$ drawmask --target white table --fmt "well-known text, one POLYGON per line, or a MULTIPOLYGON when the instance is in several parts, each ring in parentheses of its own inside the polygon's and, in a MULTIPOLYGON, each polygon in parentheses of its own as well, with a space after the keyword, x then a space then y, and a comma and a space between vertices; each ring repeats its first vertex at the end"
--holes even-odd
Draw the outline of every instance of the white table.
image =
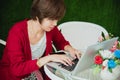
POLYGON ((54 70, 46 65, 44 67, 45 72, 50 79, 53 80, 63 80, 63 79, 54 74, 54 70))
MULTIPOLYGON (((88 69, 88 70, 82 72, 82 74, 81 73, 80 74, 78 73, 78 75, 77 76, 80 75, 81 76, 81 78, 79 77, 79 79, 76 78, 75 76, 74 79, 73 78, 72 79, 70 78, 70 79, 66 79, 66 80, 101 80, 99 74, 98 75, 93 75, 93 72, 92 69, 88 69), (86 75, 87 77, 89 76, 89 79, 85 79, 86 75), (84 77, 84 79, 82 77, 84 77)), ((44 67, 45 72, 47 75, 51 80, 64 80, 63 76, 60 74, 58 73, 55 74, 55 72, 54 69, 45 65, 44 67), (58 76, 58 75, 60 75, 58 76), (56 74, 57 74, 57 75, 56 74)), ((119 80, 120 79, 120 75, 117 80, 119 80)))
MULTIPOLYGON (((91 69, 87 70, 86 71, 82 72, 82 74, 81 73, 79 74, 77 74, 81 76, 81 78, 80 77, 78 78, 78 77, 75 77, 73 76, 72 79, 67 79, 67 80, 101 80, 100 77, 98 75, 95 77, 95 76, 93 76, 93 72, 91 71, 91 69), (84 76, 84 77, 88 77, 89 74, 90 79, 85 79, 85 78, 82 78, 84 76), (73 79, 73 78, 75 78, 73 79)), ((63 76, 61 74, 57 73, 58 75, 55 74, 54 70, 50 67, 45 65, 44 67, 45 72, 47 75, 51 80, 65 80, 62 78, 63 76), (59 76, 58 76, 59 75, 59 76)))

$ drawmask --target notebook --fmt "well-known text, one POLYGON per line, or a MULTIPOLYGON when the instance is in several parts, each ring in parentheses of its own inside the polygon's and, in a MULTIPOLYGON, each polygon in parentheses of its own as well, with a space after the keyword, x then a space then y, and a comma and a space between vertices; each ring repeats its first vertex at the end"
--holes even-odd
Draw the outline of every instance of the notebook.
POLYGON ((117 37, 110 39, 96 44, 89 46, 88 47, 85 52, 85 53, 82 54, 82 55, 76 64, 75 66, 74 64, 74 69, 70 70, 68 70, 61 66, 63 64, 56 62, 50 62, 45 65, 47 65, 54 68, 59 70, 67 74, 69 74, 74 75, 74 76, 83 71, 89 68, 94 64, 94 60, 93 60, 96 53, 96 51, 98 51, 100 49, 110 49, 114 44, 114 42, 119 38, 117 37))

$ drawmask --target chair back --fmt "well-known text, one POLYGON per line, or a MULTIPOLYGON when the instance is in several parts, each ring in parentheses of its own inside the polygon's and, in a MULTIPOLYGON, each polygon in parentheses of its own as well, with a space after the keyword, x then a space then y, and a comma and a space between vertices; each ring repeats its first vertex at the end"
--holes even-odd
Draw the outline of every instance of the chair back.
POLYGON ((67 40, 68 40, 73 47, 79 50, 80 49, 85 49, 89 46, 94 44, 98 42, 98 38, 101 36, 102 32, 107 36, 108 34, 107 30, 101 26, 93 23, 87 22, 73 21, 69 21, 71 22, 66 22, 59 25, 58 27, 61 32, 65 38, 67 40))
POLYGON ((0 39, 0 44, 5 45, 6 45, 6 42, 4 40, 0 39))

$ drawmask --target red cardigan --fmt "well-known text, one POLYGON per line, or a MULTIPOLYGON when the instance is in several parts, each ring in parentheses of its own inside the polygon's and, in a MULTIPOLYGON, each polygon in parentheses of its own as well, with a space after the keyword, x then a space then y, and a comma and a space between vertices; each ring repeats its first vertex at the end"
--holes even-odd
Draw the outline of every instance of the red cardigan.
MULTIPOLYGON (((5 47, 3 56, 1 61, 0 62, 0 79, 3 80, 20 80, 25 77, 29 75, 32 72, 39 69, 39 67, 36 65, 37 59, 33 60, 32 61, 31 53, 30 44, 28 36, 27 25, 27 20, 23 20, 23 21, 16 23, 10 30, 8 35, 6 47, 5 47)), ((57 28, 56 26, 54 29, 49 32, 46 32, 46 49, 43 56, 45 56, 49 54, 51 51, 52 53, 52 41, 58 49, 64 49, 64 46, 69 44, 69 42, 65 40, 61 33, 60 32, 57 28)), ((42 70, 43 76, 45 75, 42 69, 43 69, 44 68, 40 68, 40 70, 42 70)), ((44 80, 49 80, 49 79, 44 77, 44 80)))

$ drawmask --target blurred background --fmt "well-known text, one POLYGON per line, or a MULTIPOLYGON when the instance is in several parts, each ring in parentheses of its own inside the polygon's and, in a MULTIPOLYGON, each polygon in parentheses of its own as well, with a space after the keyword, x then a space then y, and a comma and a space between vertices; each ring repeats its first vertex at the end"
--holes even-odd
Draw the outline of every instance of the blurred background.
MULTIPOLYGON (((91 22, 102 26, 109 32, 116 36, 119 36, 120 38, 120 31, 119 33, 120 27, 120 0, 65 0, 66 8, 67 9, 66 13, 64 17, 61 21, 58 22, 58 25, 64 22, 71 21, 82 21, 91 22)), ((29 18, 30 14, 29 14, 32 1, 33 0, 2 0, 0 3, 0 38, 3 38, 1 39, 6 40, 7 36, 9 30, 15 22, 17 22, 26 18, 29 18)), ((4 45, 3 47, 0 43, 0 58, 1 56, 3 51, 4 45)))

